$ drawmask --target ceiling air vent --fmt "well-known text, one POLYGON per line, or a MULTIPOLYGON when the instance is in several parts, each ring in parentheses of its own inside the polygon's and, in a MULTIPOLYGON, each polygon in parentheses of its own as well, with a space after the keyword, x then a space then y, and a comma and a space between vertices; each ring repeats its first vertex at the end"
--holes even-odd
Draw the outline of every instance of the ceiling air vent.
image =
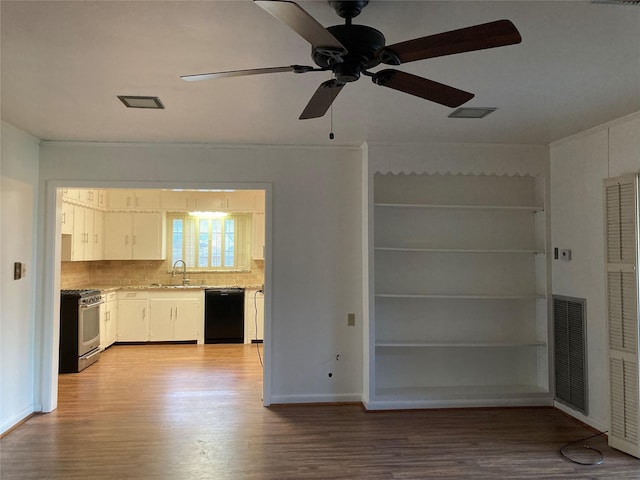
POLYGON ((449 118, 483 118, 498 109, 497 108, 491 107, 462 107, 455 110, 455 111, 448 115, 449 118))
POLYGON ((156 109, 164 109, 164 106, 158 97, 150 96, 134 96, 118 95, 118 97, 127 108, 133 108, 156 109))

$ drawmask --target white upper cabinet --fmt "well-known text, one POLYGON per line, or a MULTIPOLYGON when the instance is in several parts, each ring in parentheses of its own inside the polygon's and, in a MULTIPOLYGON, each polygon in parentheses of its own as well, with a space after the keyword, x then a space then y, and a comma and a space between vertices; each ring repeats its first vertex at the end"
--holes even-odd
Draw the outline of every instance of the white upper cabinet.
POLYGON ((62 199, 68 201, 72 202, 81 200, 80 199, 80 189, 67 188, 63 188, 65 189, 62 189, 62 199))
POLYGON ((191 192, 180 190, 165 190, 161 192, 161 209, 171 212, 182 212, 194 210, 194 205, 191 196, 191 192))
POLYGON ((74 219, 74 205, 63 200, 62 205, 61 232, 62 234, 66 234, 73 235, 74 219))
POLYGON ((71 254, 70 261, 86 261, 99 259, 94 254, 94 233, 95 227, 94 223, 95 217, 93 209, 77 205, 73 205, 73 228, 71 254))
POLYGON ((66 188, 62 190, 62 200, 75 204, 81 204, 85 206, 100 208, 106 208, 105 194, 105 190, 101 189, 88 189, 66 188))
POLYGON ((138 210, 156 210, 160 209, 160 191, 156 190, 150 190, 110 189, 108 192, 108 208, 112 210, 125 210, 129 211, 138 210))
POLYGON ((265 214, 261 212, 255 212, 252 216, 252 234, 251 252, 253 260, 264 260, 265 229, 265 214))
POLYGON ((62 207, 61 224, 63 261, 116 260, 157 260, 166 259, 165 212, 214 211, 225 211, 231 213, 258 213, 254 216, 252 252, 253 259, 264 259, 264 191, 221 191, 126 189, 62 189, 62 207))
POLYGON ((234 191, 230 192, 218 191, 174 190, 166 190, 161 192, 161 205, 163 210, 180 212, 189 211, 220 211, 234 213, 250 213, 256 210, 264 211, 264 200, 258 206, 255 198, 261 194, 263 198, 265 193, 256 191, 234 191))
POLYGON ((132 231, 133 235, 132 254, 133 259, 147 260, 166 259, 165 220, 165 215, 161 213, 132 213, 132 231))
POLYGON ((93 260, 102 260, 104 257, 104 245, 105 239, 104 218, 105 212, 100 210, 94 210, 93 213, 94 218, 93 223, 93 234, 91 239, 93 243, 93 260))
POLYGON ((255 211, 264 211, 264 207, 258 208, 256 200, 257 194, 263 192, 247 191, 236 191, 231 194, 226 195, 227 209, 228 211, 238 213, 247 213, 255 211))
POLYGON ((140 212, 105 212, 105 235, 104 258, 108 260, 160 260, 166 258, 165 224, 165 215, 157 212, 144 213, 140 212))

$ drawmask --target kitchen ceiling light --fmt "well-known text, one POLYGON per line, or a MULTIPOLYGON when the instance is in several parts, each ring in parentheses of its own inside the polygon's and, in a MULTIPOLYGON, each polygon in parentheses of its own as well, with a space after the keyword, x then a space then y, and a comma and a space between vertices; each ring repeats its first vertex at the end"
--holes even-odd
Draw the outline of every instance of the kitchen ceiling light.
POLYGON ((455 111, 448 115, 449 118, 482 118, 486 116, 496 110, 498 108, 488 107, 475 108, 467 107, 462 107, 455 110, 455 111))
POLYGON ((164 109, 164 106, 158 97, 146 96, 129 96, 119 95, 118 97, 127 108, 159 109, 164 109))
POLYGON ((227 216, 227 212, 222 212, 216 211, 212 212, 198 211, 192 211, 194 212, 189 212, 189 215, 194 217, 207 218, 223 218, 227 216))

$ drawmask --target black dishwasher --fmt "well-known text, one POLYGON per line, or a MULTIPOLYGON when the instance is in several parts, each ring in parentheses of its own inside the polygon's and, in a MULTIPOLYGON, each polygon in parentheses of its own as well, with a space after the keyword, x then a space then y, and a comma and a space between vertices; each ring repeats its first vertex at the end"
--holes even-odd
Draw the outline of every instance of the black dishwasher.
POLYGON ((205 289, 205 344, 226 343, 244 343, 244 290, 239 288, 222 288, 218 289, 205 289))

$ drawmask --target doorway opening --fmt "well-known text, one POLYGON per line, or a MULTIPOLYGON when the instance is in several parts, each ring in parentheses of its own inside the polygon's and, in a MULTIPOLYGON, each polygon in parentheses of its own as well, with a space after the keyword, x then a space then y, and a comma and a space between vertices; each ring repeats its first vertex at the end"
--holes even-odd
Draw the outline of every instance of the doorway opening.
MULTIPOLYGON (((270 303, 265 297, 265 285, 268 281, 266 224, 270 193, 268 186, 260 185, 232 189, 227 185, 208 188, 122 188, 118 186, 56 186, 55 237, 54 296, 64 289, 94 288, 103 292, 105 301, 101 318, 101 349, 120 343, 217 343, 205 341, 205 296, 208 289, 233 288, 242 292, 244 301, 241 314, 242 332, 237 342, 253 347, 263 372, 262 404, 268 405, 268 362, 263 362, 267 345, 269 317, 266 308, 270 303), (146 292, 143 319, 137 331, 130 328, 132 311, 126 299, 117 292, 146 292), (167 305, 171 326, 166 321, 167 305)), ((57 388, 57 373, 51 364, 51 386, 52 410, 56 408, 57 388)), ((53 328, 51 358, 58 357, 57 324, 53 328)), ((57 302, 54 301, 54 319, 58 322, 57 302)))

